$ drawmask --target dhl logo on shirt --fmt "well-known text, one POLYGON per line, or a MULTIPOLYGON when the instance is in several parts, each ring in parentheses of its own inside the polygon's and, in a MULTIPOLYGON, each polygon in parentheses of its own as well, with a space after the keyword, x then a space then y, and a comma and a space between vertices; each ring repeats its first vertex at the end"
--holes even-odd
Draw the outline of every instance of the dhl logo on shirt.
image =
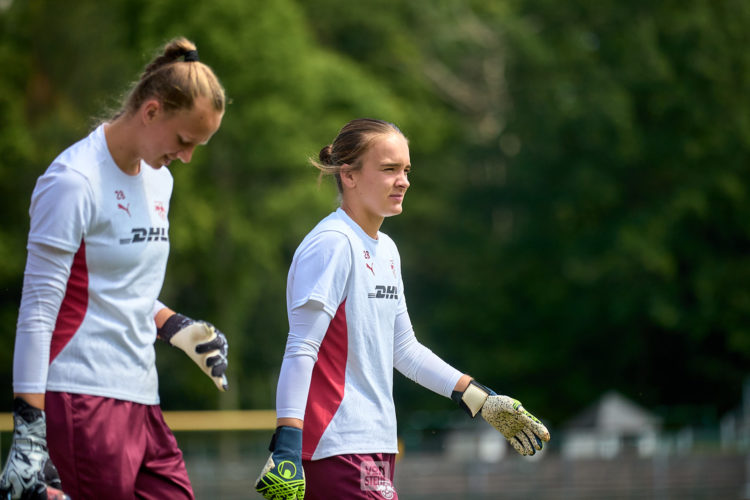
POLYGON ((368 293, 368 298, 385 299, 398 299, 398 286, 375 285, 375 292, 368 293))
POLYGON ((124 238, 120 239, 120 244, 132 244, 144 242, 161 241, 169 241, 165 227, 150 227, 148 228, 132 228, 130 232, 134 235, 130 238, 124 238))

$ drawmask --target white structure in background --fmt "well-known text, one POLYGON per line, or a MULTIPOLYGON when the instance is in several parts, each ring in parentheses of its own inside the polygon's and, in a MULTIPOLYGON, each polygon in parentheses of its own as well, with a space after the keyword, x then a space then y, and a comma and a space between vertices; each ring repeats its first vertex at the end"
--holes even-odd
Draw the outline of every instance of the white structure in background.
POLYGON ((611 391, 606 393, 593 405, 563 425, 563 435, 561 441, 561 452, 563 457, 570 459, 613 458, 618 455, 635 451, 639 456, 652 456, 656 451, 661 422, 659 418, 615 391, 611 391))
POLYGON ((737 409, 726 414, 720 421, 720 436, 721 446, 723 450, 731 450, 746 451, 750 450, 750 376, 744 380, 742 395, 742 400, 741 404, 737 409))
POLYGON ((742 391, 742 398, 741 405, 734 411, 730 412, 721 419, 720 426, 720 440, 722 450, 729 451, 737 451, 746 453, 745 476, 743 499, 750 499, 750 384, 750 376, 744 380, 742 391))

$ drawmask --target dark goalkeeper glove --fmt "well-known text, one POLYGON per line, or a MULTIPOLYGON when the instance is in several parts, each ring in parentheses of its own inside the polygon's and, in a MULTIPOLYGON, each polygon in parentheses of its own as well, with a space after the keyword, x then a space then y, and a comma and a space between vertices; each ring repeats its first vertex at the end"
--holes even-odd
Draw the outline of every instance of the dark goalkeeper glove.
POLYGON ((523 408, 519 401, 507 396, 498 395, 490 389, 472 380, 464 392, 453 391, 451 398, 473 418, 480 412, 483 418, 502 434, 520 455, 532 455, 543 448, 543 443, 549 441, 550 437, 548 430, 537 418, 523 408))
POLYGON ((303 500, 305 491, 305 478, 301 459, 302 445, 302 429, 288 426, 281 426, 276 429, 269 448, 272 453, 267 461, 256 482, 255 488, 266 500, 303 500))
POLYGON ((210 377, 221 391, 226 391, 228 387, 227 379, 225 374, 228 363, 227 358, 228 344, 225 335, 211 324, 203 321, 196 321, 181 314, 176 313, 169 317, 157 332, 159 337, 172 345, 180 348, 210 377))
POLYGON ((71 500, 61 490, 61 482, 57 470, 49 457, 46 439, 46 418, 43 410, 33 407, 20 398, 15 398, 13 406, 14 429, 12 442, 7 462, 0 477, 0 499, 5 500, 71 500))

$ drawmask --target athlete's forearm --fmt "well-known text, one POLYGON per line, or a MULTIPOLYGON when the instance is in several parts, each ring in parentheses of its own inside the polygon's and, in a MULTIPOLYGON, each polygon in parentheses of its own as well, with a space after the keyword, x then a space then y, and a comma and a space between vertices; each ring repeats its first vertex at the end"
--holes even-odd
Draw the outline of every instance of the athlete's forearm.
MULTIPOLYGON (((394 367, 405 376, 438 394, 449 397, 456 386, 461 385, 464 375, 444 361, 416 339, 409 317, 408 312, 405 311, 397 315, 394 326, 394 367)), ((464 381, 463 385, 468 385, 468 381, 464 381)))
POLYGON ((154 315, 155 325, 156 323, 157 330, 161 328, 164 324, 168 318, 175 314, 176 312, 160 303, 156 303, 164 307, 159 308, 154 315))
POLYGON ((473 378, 470 376, 464 373, 455 386, 453 391, 457 391, 461 392, 465 391, 469 384, 473 378))
POLYGON ((297 356, 283 359, 278 381, 276 399, 276 414, 278 419, 288 419, 301 421, 304 417, 314 365, 313 359, 306 356, 297 356))
POLYGON ((14 393, 14 398, 20 398, 27 402, 30 405, 41 410, 45 409, 45 393, 14 393))
POLYGON ((24 276, 23 288, 17 323, 13 362, 13 388, 16 393, 43 393, 46 389, 52 334, 60 307, 64 296, 73 259, 72 253, 45 245, 30 243, 24 276))
POLYGON ((302 429, 303 427, 303 420, 295 418, 277 418, 277 427, 283 426, 287 426, 302 429))

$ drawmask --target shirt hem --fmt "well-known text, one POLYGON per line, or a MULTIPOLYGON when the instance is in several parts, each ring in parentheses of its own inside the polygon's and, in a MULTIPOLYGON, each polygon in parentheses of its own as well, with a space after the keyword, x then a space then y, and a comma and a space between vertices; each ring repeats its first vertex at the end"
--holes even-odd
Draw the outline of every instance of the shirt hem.
POLYGON ((62 392, 95 396, 104 397, 137 403, 147 405, 158 405, 160 400, 158 395, 150 395, 150 396, 112 391, 100 388, 60 386, 61 385, 48 384, 46 391, 62 392))
POLYGON ((352 454, 368 454, 385 453, 398 454, 399 452, 397 446, 390 445, 388 446, 374 446, 355 448, 347 447, 320 452, 316 450, 311 456, 305 453, 301 454, 303 459, 313 461, 328 458, 334 456, 352 454))

